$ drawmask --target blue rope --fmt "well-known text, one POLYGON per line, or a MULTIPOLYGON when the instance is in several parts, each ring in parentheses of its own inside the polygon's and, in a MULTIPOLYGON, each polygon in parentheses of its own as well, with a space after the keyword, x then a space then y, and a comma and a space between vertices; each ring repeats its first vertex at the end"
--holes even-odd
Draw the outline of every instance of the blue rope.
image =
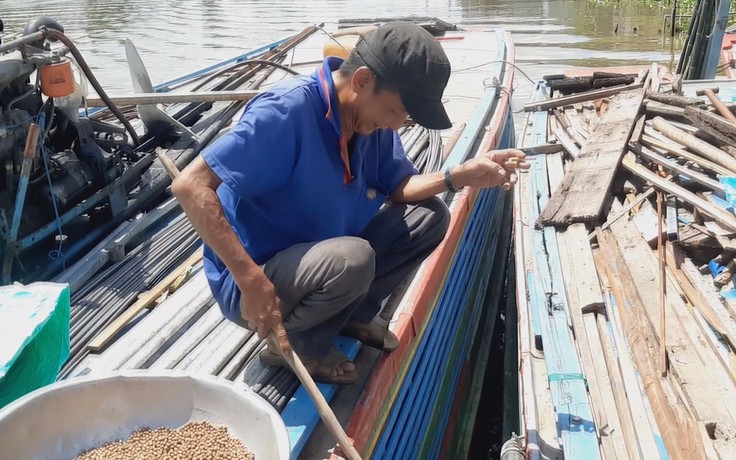
POLYGON ((66 268, 64 254, 62 251, 63 239, 63 234, 58 206, 55 194, 53 192, 53 186, 47 159, 48 153, 45 147, 43 135, 45 126, 45 112, 42 112, 39 116, 39 134, 40 138, 39 143, 41 151, 41 156, 43 160, 45 171, 53 206, 59 234, 59 248, 55 250, 50 251, 48 255, 50 260, 62 259, 62 266, 64 270, 66 268))

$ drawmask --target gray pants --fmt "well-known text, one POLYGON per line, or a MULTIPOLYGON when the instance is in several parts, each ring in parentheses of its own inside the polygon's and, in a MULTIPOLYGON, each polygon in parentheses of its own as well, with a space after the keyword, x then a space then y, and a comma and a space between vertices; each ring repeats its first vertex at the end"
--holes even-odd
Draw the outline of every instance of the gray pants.
POLYGON ((277 254, 265 264, 264 271, 272 282, 281 301, 285 328, 291 343, 297 353, 309 357, 325 356, 343 326, 349 319, 369 323, 381 309, 381 303, 438 245, 444 237, 449 224, 450 214, 444 202, 435 197, 410 206, 395 204, 384 207, 370 222, 361 237, 340 237, 322 241, 295 245, 277 254))

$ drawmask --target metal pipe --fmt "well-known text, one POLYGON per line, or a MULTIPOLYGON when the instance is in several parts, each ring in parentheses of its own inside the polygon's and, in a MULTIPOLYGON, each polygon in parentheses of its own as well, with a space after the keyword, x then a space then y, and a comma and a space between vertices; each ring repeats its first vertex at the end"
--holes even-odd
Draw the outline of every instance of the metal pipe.
POLYGON ((210 308, 197 322, 180 336, 149 368, 152 369, 172 369, 204 339, 208 335, 221 323, 224 319, 218 305, 214 304, 210 308))
POLYGON ((30 44, 36 42, 44 40, 47 34, 43 31, 39 31, 17 39, 11 41, 4 44, 0 45, 0 53, 1 53, 30 44))
POLYGON ((255 332, 251 331, 247 331, 248 333, 246 341, 236 353, 218 374, 218 376, 227 379, 232 380, 236 374, 240 371, 255 347, 255 343, 259 342, 260 340, 255 332))

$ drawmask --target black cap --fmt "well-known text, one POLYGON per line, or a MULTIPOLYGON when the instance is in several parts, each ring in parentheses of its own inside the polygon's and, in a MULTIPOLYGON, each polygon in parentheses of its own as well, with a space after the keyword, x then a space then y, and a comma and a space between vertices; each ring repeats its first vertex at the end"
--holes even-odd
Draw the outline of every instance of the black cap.
POLYGON ((388 84, 398 88, 402 101, 409 115, 419 124, 429 129, 449 129, 452 125, 441 100, 451 72, 450 63, 441 45, 428 31, 417 25, 407 22, 387 22, 358 41, 355 50, 373 72, 388 84))

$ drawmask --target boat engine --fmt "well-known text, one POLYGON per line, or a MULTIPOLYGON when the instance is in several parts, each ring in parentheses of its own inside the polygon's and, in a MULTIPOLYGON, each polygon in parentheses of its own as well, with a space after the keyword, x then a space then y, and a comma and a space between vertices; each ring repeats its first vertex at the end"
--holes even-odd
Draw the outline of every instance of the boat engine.
MULTIPOLYGON (((39 147, 32 162, 19 234, 26 233, 53 221, 55 215, 73 206, 120 176, 124 170, 124 157, 132 153, 125 130, 120 126, 88 118, 79 114, 85 85, 75 82, 71 70, 72 58, 66 56, 66 48, 54 50, 42 40, 0 54, 0 164, 5 177, 0 179, 0 211, 6 215, 0 218, 6 230, 13 215, 20 182, 24 151, 31 122, 38 124, 40 129, 39 147), (58 83, 65 83, 72 92, 59 93, 46 89, 58 83), (58 74, 60 68, 66 74, 58 74)), ((43 27, 63 31, 62 26, 52 19, 41 17, 29 22, 22 33, 25 38, 43 27)))

